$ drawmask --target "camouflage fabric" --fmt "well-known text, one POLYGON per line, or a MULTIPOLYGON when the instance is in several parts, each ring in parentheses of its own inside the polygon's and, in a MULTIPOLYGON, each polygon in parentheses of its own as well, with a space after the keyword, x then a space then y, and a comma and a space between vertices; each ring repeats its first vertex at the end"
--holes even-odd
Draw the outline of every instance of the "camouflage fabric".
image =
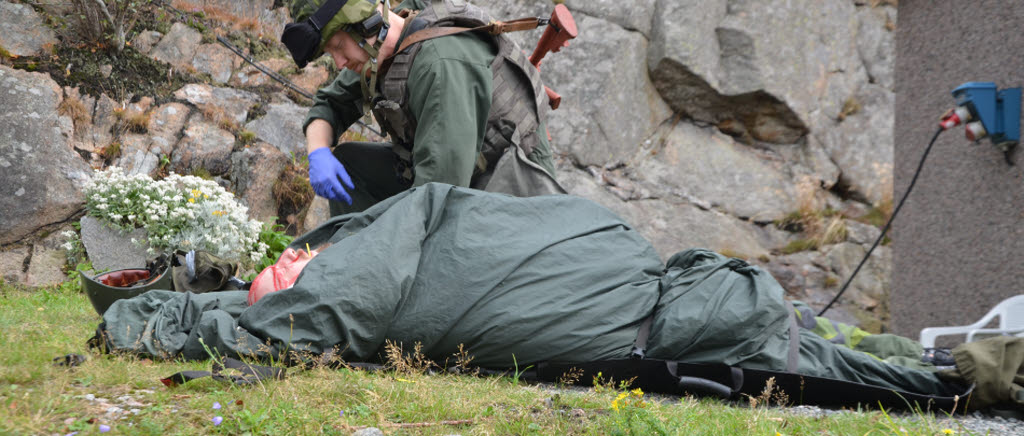
MULTIPOLYGON (((321 29, 321 40, 314 59, 322 55, 326 43, 334 33, 344 28, 348 24, 361 22, 372 15, 378 4, 379 0, 348 0, 338 13, 321 29)), ((300 22, 312 16, 327 0, 294 0, 289 10, 295 22, 300 22)))

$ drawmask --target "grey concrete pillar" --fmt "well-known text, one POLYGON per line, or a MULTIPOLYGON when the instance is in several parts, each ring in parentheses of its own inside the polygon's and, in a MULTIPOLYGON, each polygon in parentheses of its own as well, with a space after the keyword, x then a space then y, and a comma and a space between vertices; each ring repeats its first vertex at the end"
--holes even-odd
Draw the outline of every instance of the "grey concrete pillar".
MULTIPOLYGON (((922 327, 969 324, 981 318, 991 307, 1006 297, 1024 293, 1024 154, 1019 149, 1013 156, 1017 166, 1007 166, 1001 153, 986 140, 976 145, 966 140, 962 126, 941 134, 926 162, 913 191, 896 220, 892 232, 894 255, 892 292, 890 298, 892 332, 916 339, 922 327)), ((999 88, 1024 86, 1024 2, 1016 0, 982 0, 970 1, 940 0, 900 0, 898 7, 895 79, 895 202, 905 193, 926 145, 936 130, 938 118, 954 104, 950 91, 966 81, 994 81, 999 88)))

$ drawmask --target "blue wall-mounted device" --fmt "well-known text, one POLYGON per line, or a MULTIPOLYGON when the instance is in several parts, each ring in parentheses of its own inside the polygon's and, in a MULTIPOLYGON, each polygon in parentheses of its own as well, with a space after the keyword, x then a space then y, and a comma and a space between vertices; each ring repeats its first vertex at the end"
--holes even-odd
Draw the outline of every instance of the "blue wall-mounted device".
POLYGON ((988 137, 994 145, 1006 152, 1020 141, 1021 93, 1021 88, 1010 88, 998 90, 994 82, 967 82, 953 90, 952 94, 958 106, 957 112, 967 115, 964 110, 969 113, 969 117, 962 117, 966 123, 966 134, 968 139, 975 141, 988 137))

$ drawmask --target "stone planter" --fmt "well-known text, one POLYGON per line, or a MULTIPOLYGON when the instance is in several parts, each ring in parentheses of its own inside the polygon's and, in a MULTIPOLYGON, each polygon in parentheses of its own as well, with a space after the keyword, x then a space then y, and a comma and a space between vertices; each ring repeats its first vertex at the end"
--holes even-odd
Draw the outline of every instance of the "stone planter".
POLYGON ((146 258, 153 257, 147 253, 149 247, 148 243, 138 244, 132 242, 133 238, 138 241, 148 241, 147 233, 143 228, 128 232, 112 228, 95 217, 85 216, 80 220, 81 228, 81 239, 95 271, 116 270, 130 268, 146 268, 146 258))

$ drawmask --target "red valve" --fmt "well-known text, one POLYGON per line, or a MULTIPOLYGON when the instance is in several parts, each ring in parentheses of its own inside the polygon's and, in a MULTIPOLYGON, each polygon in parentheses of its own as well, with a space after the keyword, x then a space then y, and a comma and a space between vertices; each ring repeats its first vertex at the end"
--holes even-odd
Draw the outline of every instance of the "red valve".
POLYGON ((941 119, 940 126, 943 130, 947 130, 964 122, 970 121, 971 119, 970 111, 964 106, 960 106, 946 112, 941 119))
POLYGON ((984 127, 980 121, 974 121, 966 124, 966 137, 971 141, 975 141, 979 140, 987 135, 987 133, 984 127))

